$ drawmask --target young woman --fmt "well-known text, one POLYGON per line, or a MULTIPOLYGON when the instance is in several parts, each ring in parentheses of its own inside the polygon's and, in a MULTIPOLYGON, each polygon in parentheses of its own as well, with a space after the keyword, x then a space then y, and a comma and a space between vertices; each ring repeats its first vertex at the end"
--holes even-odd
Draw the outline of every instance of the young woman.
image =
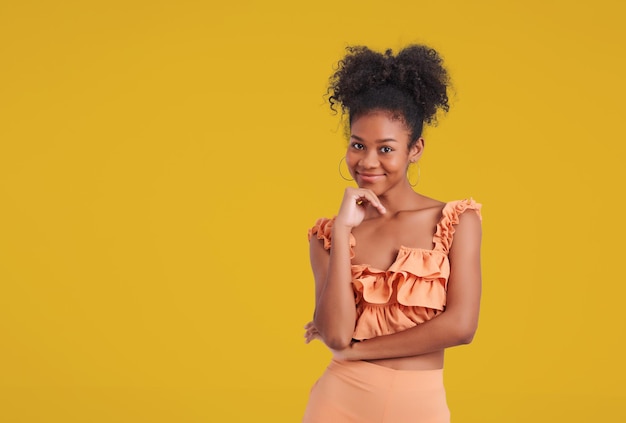
POLYGON ((477 327, 481 287, 480 253, 481 233, 480 205, 471 199, 442 202, 417 193, 408 177, 410 166, 417 166, 425 147, 422 131, 423 125, 435 123, 437 110, 448 111, 448 75, 437 52, 425 46, 411 45, 394 55, 389 50, 382 54, 363 47, 350 47, 330 81, 329 98, 331 109, 338 105, 348 117, 350 139, 344 161, 358 188, 346 188, 338 213, 333 219, 320 219, 309 232, 311 264, 315 281, 315 311, 313 321, 305 326, 306 343, 316 338, 322 341, 334 352, 331 363, 312 389, 304 417, 304 423, 379 422, 445 423, 450 421, 443 383, 444 348, 471 342, 477 327))

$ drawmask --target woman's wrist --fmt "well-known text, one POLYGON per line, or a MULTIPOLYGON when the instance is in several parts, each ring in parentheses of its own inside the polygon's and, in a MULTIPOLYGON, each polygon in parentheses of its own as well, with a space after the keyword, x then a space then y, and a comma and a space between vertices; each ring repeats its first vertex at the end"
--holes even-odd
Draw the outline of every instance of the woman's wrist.
POLYGON ((337 237, 344 237, 349 238, 350 235, 352 231, 352 227, 339 223, 338 224, 335 220, 331 229, 332 235, 332 239, 337 239, 337 237))

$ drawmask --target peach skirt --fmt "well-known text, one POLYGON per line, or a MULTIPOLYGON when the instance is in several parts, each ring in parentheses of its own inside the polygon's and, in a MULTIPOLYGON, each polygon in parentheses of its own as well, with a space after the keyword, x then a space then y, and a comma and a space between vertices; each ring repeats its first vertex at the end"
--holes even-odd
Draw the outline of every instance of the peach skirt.
POLYGON ((450 418, 443 381, 443 369, 429 370, 395 370, 382 366, 363 361, 341 361, 333 359, 326 370, 312 388, 302 423, 450 423, 450 418))

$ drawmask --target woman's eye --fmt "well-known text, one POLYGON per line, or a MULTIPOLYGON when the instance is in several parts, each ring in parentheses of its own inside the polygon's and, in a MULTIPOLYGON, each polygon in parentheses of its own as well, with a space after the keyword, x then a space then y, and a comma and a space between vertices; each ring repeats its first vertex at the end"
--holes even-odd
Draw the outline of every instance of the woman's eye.
POLYGON ((382 146, 384 147, 381 147, 380 151, 384 153, 389 153, 393 151, 393 149, 392 148, 387 146, 382 146))
POLYGON ((364 149, 364 148, 363 144, 354 142, 353 144, 352 142, 352 147, 355 149, 360 150, 364 149))

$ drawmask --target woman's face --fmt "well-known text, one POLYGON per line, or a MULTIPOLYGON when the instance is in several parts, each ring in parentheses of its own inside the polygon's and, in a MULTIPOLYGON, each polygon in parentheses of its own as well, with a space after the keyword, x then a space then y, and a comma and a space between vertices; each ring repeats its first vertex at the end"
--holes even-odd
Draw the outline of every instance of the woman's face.
POLYGON ((408 183, 406 176, 406 170, 411 161, 418 161, 423 149, 423 142, 421 138, 409 149, 409 143, 410 133, 403 120, 394 118, 390 112, 382 111, 373 111, 354 119, 351 126, 351 134, 346 155, 346 162, 352 175, 359 187, 371 189, 376 195, 382 195, 390 189, 408 183))

